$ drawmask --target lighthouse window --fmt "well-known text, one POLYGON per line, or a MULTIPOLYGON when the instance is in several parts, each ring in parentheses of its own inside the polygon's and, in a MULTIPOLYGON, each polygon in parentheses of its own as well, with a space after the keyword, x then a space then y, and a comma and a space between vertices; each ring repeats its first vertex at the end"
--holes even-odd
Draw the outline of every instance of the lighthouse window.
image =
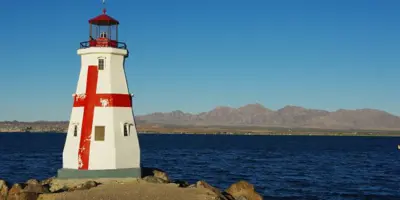
POLYGON ((77 125, 74 125, 74 133, 73 131, 74 135, 73 133, 74 137, 77 137, 78 127, 77 125))
POLYGON ((128 136, 128 125, 126 122, 123 127, 124 136, 128 136))
POLYGON ((105 139, 105 126, 95 126, 95 141, 104 141, 105 139))
POLYGON ((102 32, 100 35, 101 38, 107 38, 107 36, 106 32, 102 32))
POLYGON ((100 70, 104 70, 104 59, 98 59, 98 69, 100 70))

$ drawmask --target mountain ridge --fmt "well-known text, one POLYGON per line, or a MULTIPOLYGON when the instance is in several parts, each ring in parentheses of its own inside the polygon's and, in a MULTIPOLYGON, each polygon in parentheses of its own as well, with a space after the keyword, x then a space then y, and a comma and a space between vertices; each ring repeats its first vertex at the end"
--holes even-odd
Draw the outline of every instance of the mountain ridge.
POLYGON ((170 124, 179 125, 224 126, 251 126, 270 127, 305 128, 330 129, 358 129, 395 130, 400 130, 400 117, 381 110, 368 108, 358 109, 339 109, 335 111, 329 111, 318 109, 311 109, 298 106, 288 105, 282 108, 275 110, 270 109, 258 103, 252 103, 236 108, 225 106, 218 106, 209 111, 192 114, 180 110, 176 110, 169 112, 157 112, 144 115, 136 116, 137 119, 150 123, 170 124))

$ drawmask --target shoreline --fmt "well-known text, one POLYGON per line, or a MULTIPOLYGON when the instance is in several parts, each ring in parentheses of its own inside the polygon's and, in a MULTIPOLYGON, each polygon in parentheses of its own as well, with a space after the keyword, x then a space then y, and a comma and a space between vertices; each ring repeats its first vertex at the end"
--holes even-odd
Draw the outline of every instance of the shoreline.
MULTIPOLYGON (((207 131, 201 132, 178 132, 170 131, 166 132, 152 131, 138 131, 138 135, 215 135, 238 136, 311 136, 309 137, 316 136, 323 136, 330 137, 334 136, 339 137, 400 137, 400 133, 359 133, 341 132, 337 133, 331 132, 313 132, 309 133, 299 132, 270 132, 266 133, 260 132, 255 133, 249 132, 205 132, 207 131)), ((67 132, 61 131, 9 131, 11 132, 5 131, 0 131, 0 134, 24 133, 29 134, 67 134, 67 132)))
MULTIPOLYGON (((252 136, 256 135, 271 136, 355 136, 392 137, 400 137, 400 129, 391 129, 383 127, 379 129, 366 129, 344 128, 328 128, 306 127, 288 127, 260 126, 238 125, 204 125, 176 124, 152 123, 144 122, 139 120, 139 121, 136 125, 137 132, 140 134, 169 134, 202 135, 248 135, 252 136)), ((0 123, 0 133, 51 133, 67 133, 69 125, 68 121, 53 122, 49 121, 25 122, 12 121, 12 122, 5 121, 0 123)))

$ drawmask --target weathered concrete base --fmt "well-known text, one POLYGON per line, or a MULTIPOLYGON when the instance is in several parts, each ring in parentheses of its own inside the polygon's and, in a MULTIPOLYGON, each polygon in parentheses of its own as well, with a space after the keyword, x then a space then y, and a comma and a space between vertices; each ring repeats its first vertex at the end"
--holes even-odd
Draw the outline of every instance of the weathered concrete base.
POLYGON ((59 169, 57 175, 57 179, 87 179, 108 178, 141 178, 142 173, 142 169, 140 168, 117 169, 109 170, 86 170, 68 169, 62 168, 64 169, 59 169))

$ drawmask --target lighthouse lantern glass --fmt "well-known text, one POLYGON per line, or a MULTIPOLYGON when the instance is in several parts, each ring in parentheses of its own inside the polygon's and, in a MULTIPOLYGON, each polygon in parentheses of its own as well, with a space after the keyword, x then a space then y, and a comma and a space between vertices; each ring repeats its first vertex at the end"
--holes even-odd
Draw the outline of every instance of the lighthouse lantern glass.
POLYGON ((109 40, 118 41, 118 25, 102 25, 90 24, 90 37, 93 39, 105 38, 109 40))
POLYGON ((105 14, 105 10, 103 14, 89 20, 89 40, 80 43, 80 48, 101 47, 107 47, 123 49, 127 49, 126 43, 119 42, 118 35, 118 30, 119 22, 111 17, 105 14))

